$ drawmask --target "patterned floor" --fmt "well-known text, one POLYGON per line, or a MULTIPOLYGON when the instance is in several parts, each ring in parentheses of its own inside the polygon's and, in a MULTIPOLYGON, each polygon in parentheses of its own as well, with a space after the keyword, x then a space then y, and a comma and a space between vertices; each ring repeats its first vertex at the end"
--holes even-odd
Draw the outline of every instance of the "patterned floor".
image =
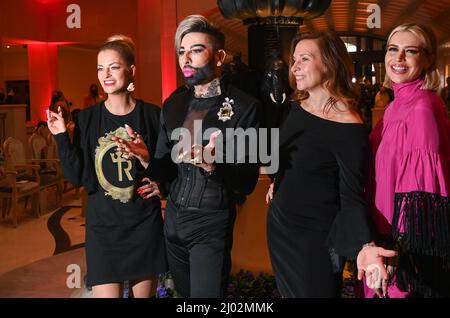
POLYGON ((50 193, 41 193, 41 200, 48 199, 49 203, 46 211, 41 212, 41 216, 38 218, 32 214, 30 204, 25 210, 23 201, 19 203, 19 207, 18 218, 19 224, 17 228, 12 227, 11 218, 0 219, 0 275, 20 267, 61 252, 84 243, 84 219, 81 215, 80 202, 76 197, 74 191, 69 191, 64 194, 63 199, 63 206, 70 206, 70 209, 63 211, 57 209, 54 203, 54 199, 50 193), (44 196, 48 194, 48 198, 44 196))
MULTIPOLYGON (((30 207, 24 209, 22 203, 19 215, 19 224, 18 228, 13 228, 10 219, 0 220, 0 278, 0 297, 91 297, 92 293, 84 288, 70 289, 66 285, 69 274, 67 270, 69 265, 79 265, 81 278, 85 276, 84 235, 85 218, 81 216, 80 200, 76 199, 74 191, 64 194, 63 208, 53 210, 50 204, 47 212, 37 218, 31 214, 30 207)), ((354 298, 354 285, 352 264, 348 262, 344 272, 342 292, 342 298, 354 298)))
MULTIPOLYGON (((70 273, 67 272, 69 265, 74 264, 79 265, 81 281, 85 273, 84 242, 85 232, 84 228, 85 220, 81 215, 80 201, 76 197, 74 192, 66 192, 63 198, 63 208, 57 209, 50 204, 38 219, 31 214, 30 207, 24 208, 24 204, 20 202, 19 219, 19 224, 18 228, 13 228, 10 219, 0 219, 0 226, 0 281, 0 297, 72 297, 75 291, 82 291, 68 288, 66 282, 70 273)), ((51 204, 51 193, 48 193, 49 200, 51 204)))

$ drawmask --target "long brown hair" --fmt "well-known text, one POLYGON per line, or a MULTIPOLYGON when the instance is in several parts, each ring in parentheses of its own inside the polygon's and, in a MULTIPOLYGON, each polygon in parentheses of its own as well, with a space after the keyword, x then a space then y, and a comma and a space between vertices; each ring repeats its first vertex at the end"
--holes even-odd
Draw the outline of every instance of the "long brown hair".
POLYGON ((330 93, 332 98, 327 103, 324 109, 324 113, 328 113, 330 109, 335 108, 338 101, 342 101, 350 110, 358 111, 357 104, 358 96, 355 90, 352 82, 353 70, 353 64, 344 43, 336 33, 328 31, 323 32, 316 32, 298 33, 292 40, 291 45, 289 81, 291 86, 294 90, 292 97, 293 100, 300 101, 307 99, 309 95, 307 91, 301 91, 297 89, 295 78, 291 70, 293 63, 293 54, 298 43, 303 40, 316 40, 321 54, 321 60, 326 69, 325 76, 326 74, 325 87, 330 93))

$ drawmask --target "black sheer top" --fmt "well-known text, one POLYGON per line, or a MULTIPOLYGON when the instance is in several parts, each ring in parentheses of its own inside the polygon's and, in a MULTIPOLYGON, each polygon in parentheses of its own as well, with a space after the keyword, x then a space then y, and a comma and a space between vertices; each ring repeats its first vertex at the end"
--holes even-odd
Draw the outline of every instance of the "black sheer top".
POLYGON ((202 138, 206 129, 211 133, 219 128, 224 136, 227 128, 241 128, 245 130, 249 128, 258 128, 260 117, 259 112, 260 106, 259 101, 232 86, 221 83, 222 95, 210 98, 194 98, 193 89, 180 89, 172 94, 165 102, 161 114, 161 129, 158 141, 156 153, 152 157, 147 173, 153 179, 164 183, 169 192, 170 199, 178 206, 182 208, 193 208, 213 210, 220 210, 227 209, 233 206, 235 202, 234 197, 235 193, 246 195, 250 193, 254 188, 258 179, 259 171, 258 164, 245 162, 241 163, 217 163, 216 168, 212 174, 207 173, 201 168, 192 164, 183 162, 175 164, 171 157, 174 147, 179 141, 174 139, 173 133, 180 127, 187 129, 193 135, 198 137, 196 141, 192 137, 191 144, 199 144, 206 146, 209 141, 209 136, 202 138), (226 99, 232 100, 233 114, 229 120, 221 121, 218 116, 219 111, 224 105, 226 99), (201 129, 194 124, 196 120, 201 121, 201 129), (165 171, 162 175, 158 171, 165 171))
MULTIPOLYGON (((178 171, 178 177, 171 186, 171 198, 177 206, 213 209, 224 209, 228 208, 229 202, 229 195, 227 190, 211 178, 207 178, 205 172, 200 168, 188 163, 180 163, 177 165, 178 171)), ((191 139, 191 145, 197 144, 204 145, 209 141, 203 139, 203 120, 208 113, 216 104, 219 96, 208 98, 197 98, 192 95, 188 102, 189 106, 183 125, 189 132, 191 139), (201 121, 202 125, 198 125, 201 121)))

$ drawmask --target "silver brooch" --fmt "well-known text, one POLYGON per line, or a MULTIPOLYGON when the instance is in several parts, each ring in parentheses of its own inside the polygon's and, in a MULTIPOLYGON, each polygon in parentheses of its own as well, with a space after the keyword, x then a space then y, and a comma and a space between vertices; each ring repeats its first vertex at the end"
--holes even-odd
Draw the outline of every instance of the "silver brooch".
POLYGON ((226 97, 224 103, 223 101, 222 106, 217 114, 218 115, 218 119, 224 122, 230 120, 231 118, 234 114, 233 110, 234 100, 227 97, 226 97))

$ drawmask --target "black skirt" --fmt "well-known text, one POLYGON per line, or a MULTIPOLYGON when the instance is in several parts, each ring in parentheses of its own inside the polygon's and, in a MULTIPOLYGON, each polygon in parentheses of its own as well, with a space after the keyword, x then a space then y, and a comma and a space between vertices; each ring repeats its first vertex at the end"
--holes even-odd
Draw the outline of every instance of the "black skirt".
POLYGON ((342 281, 342 272, 334 272, 332 260, 330 256, 329 249, 326 243, 327 233, 309 226, 302 227, 297 224, 293 225, 289 219, 272 204, 269 210, 267 221, 267 233, 269 252, 273 270, 276 278, 277 287, 282 297, 293 298, 335 298, 340 297, 340 292, 342 281))
POLYGON ((130 280, 146 278, 163 273, 167 270, 167 266, 160 201, 158 199, 148 200, 137 198, 126 203, 110 199, 104 192, 100 191, 88 196, 87 204, 86 245, 87 279, 87 286, 91 286, 110 283, 118 283, 130 280))

